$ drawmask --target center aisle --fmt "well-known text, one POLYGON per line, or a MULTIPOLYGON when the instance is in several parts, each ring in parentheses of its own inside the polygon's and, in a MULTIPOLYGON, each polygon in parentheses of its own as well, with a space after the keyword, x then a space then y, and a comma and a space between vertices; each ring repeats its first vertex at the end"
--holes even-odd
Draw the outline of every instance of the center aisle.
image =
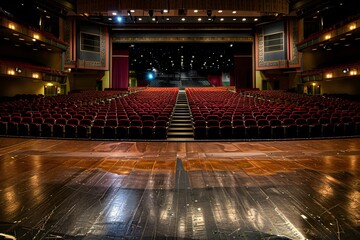
POLYGON ((194 140, 193 126, 192 124, 191 115, 187 98, 185 91, 181 90, 180 90, 178 94, 177 100, 172 117, 169 128, 168 129, 167 140, 174 141, 180 141, 184 140, 185 141, 194 140))

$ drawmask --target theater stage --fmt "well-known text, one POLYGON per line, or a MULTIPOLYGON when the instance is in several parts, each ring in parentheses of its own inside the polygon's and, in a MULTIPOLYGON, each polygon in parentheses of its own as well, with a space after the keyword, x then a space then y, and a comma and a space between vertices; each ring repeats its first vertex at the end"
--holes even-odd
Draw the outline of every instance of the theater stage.
POLYGON ((360 239, 360 138, 323 140, 249 142, 125 142, 11 138, 0 138, 0 237, 7 235, 9 239, 106 239, 314 239, 360 239))

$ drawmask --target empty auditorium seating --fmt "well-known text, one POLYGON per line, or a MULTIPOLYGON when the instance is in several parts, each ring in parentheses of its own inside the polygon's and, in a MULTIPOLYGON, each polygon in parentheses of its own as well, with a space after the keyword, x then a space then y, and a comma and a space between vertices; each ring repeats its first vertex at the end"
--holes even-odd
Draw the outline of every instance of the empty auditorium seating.
POLYGON ((70 118, 67 122, 65 126, 65 137, 70 138, 76 138, 77 136, 77 128, 80 123, 79 119, 75 118, 70 118))

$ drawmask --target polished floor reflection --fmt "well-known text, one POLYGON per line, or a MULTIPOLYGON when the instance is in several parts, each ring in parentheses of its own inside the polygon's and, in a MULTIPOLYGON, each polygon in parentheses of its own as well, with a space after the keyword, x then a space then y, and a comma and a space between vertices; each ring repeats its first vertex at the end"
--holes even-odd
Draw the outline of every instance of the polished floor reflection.
POLYGON ((350 239, 360 239, 360 138, 321 140, 254 142, 125 142, 0 138, 0 238, 6 236, 10 239, 151 239, 350 239))

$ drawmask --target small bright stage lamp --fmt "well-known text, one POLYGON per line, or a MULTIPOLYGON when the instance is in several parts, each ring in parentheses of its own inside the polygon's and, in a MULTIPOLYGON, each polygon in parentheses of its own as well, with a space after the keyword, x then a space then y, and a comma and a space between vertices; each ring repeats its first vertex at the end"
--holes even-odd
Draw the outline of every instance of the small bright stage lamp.
POLYGON ((153 80, 154 78, 154 73, 152 72, 148 72, 146 76, 147 76, 147 80, 153 80))
POLYGON ((117 22, 121 23, 123 20, 123 18, 119 16, 119 17, 116 18, 117 22))

